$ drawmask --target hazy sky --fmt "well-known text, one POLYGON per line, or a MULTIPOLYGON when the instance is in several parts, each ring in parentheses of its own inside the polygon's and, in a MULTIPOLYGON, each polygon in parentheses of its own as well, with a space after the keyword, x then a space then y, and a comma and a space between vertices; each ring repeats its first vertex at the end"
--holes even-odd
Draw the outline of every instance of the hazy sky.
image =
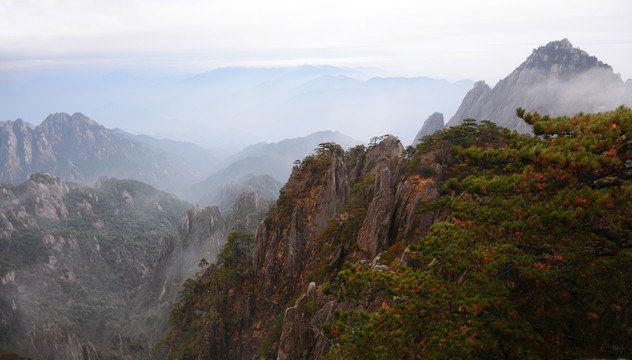
POLYGON ((571 1, 539 0, 520 1, 506 0, 450 1, 388 0, 268 0, 264 1, 244 0, 150 0, 0 0, 0 69, 98 64, 115 68, 140 66, 167 67, 177 70, 203 71, 229 65, 266 66, 313 64, 378 67, 394 75, 412 76, 421 75, 454 80, 468 78, 475 80, 483 79, 492 85, 510 72, 530 54, 531 50, 550 41, 568 38, 572 43, 609 64, 626 79, 632 77, 632 0, 571 1))

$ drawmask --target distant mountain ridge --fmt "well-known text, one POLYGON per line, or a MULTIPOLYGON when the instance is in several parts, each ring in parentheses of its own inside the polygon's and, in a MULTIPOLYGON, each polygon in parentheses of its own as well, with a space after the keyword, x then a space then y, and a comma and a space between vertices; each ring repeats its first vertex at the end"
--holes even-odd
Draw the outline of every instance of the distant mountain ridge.
POLYGON ((567 39, 558 41, 553 41, 537 49, 516 69, 492 88, 482 81, 476 83, 473 89, 468 92, 454 116, 448 121, 447 126, 453 126, 461 123, 464 118, 473 118, 479 120, 490 120, 501 126, 521 132, 531 132, 530 127, 515 116, 515 108, 521 107, 544 114, 557 115, 571 115, 581 112, 594 112, 612 110, 621 105, 632 105, 632 86, 629 81, 625 84, 619 75, 614 73, 612 68, 579 48, 575 48, 567 39))
POLYGON ((199 74, 170 76, 156 73, 148 76, 133 76, 124 70, 104 75, 98 74, 82 77, 73 73, 45 73, 16 80, 12 77, 0 84, 0 120, 10 120, 20 117, 32 122, 60 109, 80 109, 109 128, 122 128, 131 133, 143 133, 158 138, 186 139, 208 149, 225 149, 235 153, 250 144, 264 140, 289 138, 326 129, 338 131, 366 141, 377 134, 394 133, 404 138, 414 135, 415 119, 426 117, 433 112, 453 113, 458 108, 460 100, 473 85, 471 80, 451 82, 445 80, 420 77, 412 78, 378 77, 378 70, 327 66, 304 65, 291 67, 265 68, 232 67, 216 69, 199 74))
POLYGON ((66 180, 88 185, 92 184, 101 176, 136 179, 170 192, 179 192, 186 183, 201 178, 202 174, 188 165, 186 161, 176 155, 157 150, 146 143, 136 141, 119 131, 107 129, 81 113, 71 115, 64 113, 57 113, 48 116, 39 126, 33 126, 19 119, 15 121, 8 121, 0 125, 0 183, 16 183, 26 180, 30 174, 43 171, 48 172, 66 180))
MULTIPOLYGON (((320 131, 307 136, 283 140, 276 143, 260 143, 249 146, 238 153, 229 157, 223 162, 224 166, 201 182, 192 185, 185 193, 185 198, 193 202, 198 202, 202 205, 220 205, 213 202, 217 199, 222 188, 227 183, 245 176, 260 175, 266 175, 277 181, 279 185, 259 177, 259 184, 269 184, 266 189, 259 187, 254 188, 246 187, 238 191, 233 189, 232 193, 239 193, 245 190, 255 191, 266 198, 273 191, 277 195, 278 188, 287 181, 295 161, 301 159, 311 153, 320 143, 329 142, 334 142, 346 148, 362 143, 339 132, 327 131, 320 131)), ((228 203, 222 207, 231 207, 228 203)))
POLYGON ((131 134, 119 129, 113 129, 128 137, 133 141, 140 142, 149 145, 152 149, 169 157, 176 157, 179 159, 173 161, 184 161, 187 166, 198 171, 202 174, 210 173, 220 162, 222 157, 211 151, 190 142, 179 141, 166 138, 158 139, 142 134, 137 135, 131 134))

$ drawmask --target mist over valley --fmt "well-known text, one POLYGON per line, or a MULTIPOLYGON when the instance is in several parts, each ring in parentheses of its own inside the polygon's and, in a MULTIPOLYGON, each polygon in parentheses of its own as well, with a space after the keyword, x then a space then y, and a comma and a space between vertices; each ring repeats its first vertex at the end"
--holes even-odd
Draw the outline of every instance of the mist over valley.
POLYGON ((323 130, 338 131, 365 142, 376 134, 395 133, 408 141, 413 141, 409 134, 417 129, 417 124, 434 111, 454 113, 461 99, 474 83, 469 80, 454 82, 429 78, 388 78, 372 77, 352 68, 306 65, 289 68, 223 68, 184 77, 136 77, 122 70, 99 76, 99 69, 94 69, 95 75, 78 76, 71 73, 25 74, 18 78, 0 81, 0 118, 11 121, 20 118, 35 126, 50 114, 64 111, 69 113, 80 112, 109 128, 119 128, 129 133, 150 135, 155 138, 167 138, 192 142, 206 149, 217 151, 221 156, 236 152, 249 145, 259 142, 277 142, 287 138, 301 137, 323 130))

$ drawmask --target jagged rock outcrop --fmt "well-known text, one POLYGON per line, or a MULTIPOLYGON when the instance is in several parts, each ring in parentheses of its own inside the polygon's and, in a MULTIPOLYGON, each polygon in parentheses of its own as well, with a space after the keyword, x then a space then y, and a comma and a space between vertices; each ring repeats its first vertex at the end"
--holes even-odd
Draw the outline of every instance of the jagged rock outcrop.
POLYGON ((435 132, 444 128, 444 118, 443 113, 435 112, 426 119, 423 124, 421 128, 415 137, 412 144, 413 147, 419 143, 421 138, 425 136, 434 134, 435 132))
MULTIPOLYGON (((434 202, 440 195, 435 183, 446 175, 443 169, 454 158, 448 146, 431 153, 411 157, 405 154, 403 145, 396 137, 389 135, 375 139, 369 147, 359 146, 346 152, 339 146, 330 143, 324 144, 312 155, 295 165, 288 183, 281 189, 278 201, 258 227, 254 237, 252 263, 236 269, 212 265, 198 277, 193 289, 175 310, 179 319, 196 318, 191 309, 207 314, 216 314, 203 326, 185 322, 171 323, 169 353, 187 352, 194 346, 198 355, 212 354, 221 359, 251 358, 255 355, 285 359, 315 359, 329 351, 331 343, 322 331, 323 322, 333 322, 334 309, 350 309, 358 306, 375 311, 377 303, 339 304, 322 290, 322 283, 342 268, 345 260, 362 263, 381 271, 389 268, 381 262, 382 252, 389 251, 399 258, 404 250, 404 241, 419 235, 435 222, 448 219, 449 212, 439 209, 420 212, 422 205, 434 202), (190 332, 198 334, 192 346, 182 335, 190 332), (206 299, 209 295, 215 300, 209 303, 206 299)), ((234 243, 224 256, 235 253, 239 248, 234 243)))
MULTIPOLYGON (((149 281, 149 289, 145 295, 145 300, 139 310, 152 314, 160 325, 162 332, 166 331, 168 308, 177 301, 182 301, 181 297, 182 285, 190 277, 203 276, 206 266, 216 267, 217 257, 226 242, 229 233, 233 231, 246 232, 253 232, 262 220, 273 201, 265 199, 255 192, 244 192, 238 196, 230 214, 224 218, 218 207, 209 207, 202 209, 197 205, 183 214, 181 220, 177 237, 169 236, 163 237, 160 243, 158 258, 152 277, 149 281)), ((251 316, 254 311, 254 303, 251 295, 241 300, 238 308, 243 320, 242 326, 246 327, 251 316)), ((224 344, 220 344, 207 350, 216 357, 234 350, 224 344)), ((163 358, 162 349, 158 349, 157 353, 153 354, 154 358, 163 358)), ((214 330, 221 333, 226 332, 221 326, 214 330)), ((222 296, 217 300, 221 303, 228 301, 222 296)))
POLYGON ((181 218, 177 237, 169 236, 163 237, 159 244, 158 258, 154 274, 150 282, 150 291, 147 298, 149 302, 156 299, 174 301, 183 279, 192 276, 198 269, 198 263, 203 257, 209 262, 214 262, 224 245, 228 232, 236 230, 241 231, 254 231, 263 218, 273 202, 254 192, 243 192, 237 199, 229 216, 223 217, 218 207, 207 207, 202 209, 196 204, 193 208, 186 211, 181 218))
POLYGON ((466 95, 463 99, 461 104, 454 116, 449 120, 446 126, 452 126, 460 124, 464 118, 473 118, 471 114, 475 111, 482 111, 482 103, 487 103, 492 101, 493 95, 491 87, 483 81, 477 81, 474 86, 466 95))
MULTIPOLYGON (((380 268, 379 254, 406 237, 418 235, 433 223, 447 217, 447 213, 418 214, 419 205, 439 197, 434 178, 442 176, 441 163, 449 157, 441 153, 418 158, 405 157, 403 144, 395 137, 388 134, 367 148, 360 146, 345 153, 339 146, 327 144, 314 156, 308 157, 295 167, 288 182, 281 191, 276 206, 259 226, 255 235, 252 268, 252 277, 245 277, 243 283, 231 290, 223 289, 221 300, 226 296, 252 316, 240 319, 235 326, 221 321, 211 327, 213 339, 226 339, 206 346, 202 352, 220 351, 220 358, 250 357, 262 343, 261 336, 268 336, 277 314, 285 314, 278 356, 283 359, 315 358, 327 352, 331 344, 320 328, 324 321, 331 321, 333 310, 339 306, 332 298, 325 295, 312 284, 308 286, 310 279, 326 276, 327 269, 340 269, 344 259, 353 259, 380 268), (413 169, 423 166, 434 169, 427 177, 404 175, 411 162, 420 162, 413 169), (287 311, 285 305, 293 298, 299 298, 287 311), (307 294, 300 295, 307 285, 307 294), (259 319, 254 324, 250 318, 259 319), (251 294, 242 297, 235 294, 251 294)), ((206 273, 200 279, 213 278, 212 274, 206 273)))
POLYGON ((198 265, 203 258, 210 262, 214 262, 226 240, 226 223, 218 207, 209 207, 202 209, 196 203, 194 207, 184 212, 181 218, 177 236, 163 236, 159 241, 157 259, 151 275, 147 282, 147 290, 143 296, 143 301, 139 304, 138 311, 151 315, 155 320, 154 341, 166 331, 167 326, 168 308, 176 301, 183 283, 186 279, 195 275, 201 269, 198 265))
POLYGON ((619 75, 614 73, 612 68, 584 51, 574 47, 566 38, 560 41, 553 41, 537 49, 516 69, 492 88, 481 81, 476 83, 473 89, 468 92, 459 108, 446 126, 458 125, 464 119, 490 120, 501 126, 527 133, 531 132, 530 128, 515 115, 515 109, 521 107, 533 111, 554 116, 575 114, 579 112, 594 112, 612 110, 622 105, 632 106, 632 88, 624 83, 619 75))
POLYGON ((202 209, 197 204, 194 208, 184 213, 180 221, 179 234, 183 244, 187 246, 197 246, 202 245, 206 247, 211 251, 217 253, 221 250, 223 244, 221 237, 212 241, 207 241, 223 231, 225 226, 222 215, 218 207, 209 207, 202 209))
POLYGON ((367 160, 363 173, 366 175, 374 174, 375 179, 372 188, 372 199, 368 207, 366 216, 357 239, 357 243, 361 250, 366 252, 370 258, 376 256, 379 249, 389 245, 388 234, 389 229, 392 218, 391 214, 394 210, 397 178, 396 170, 397 164, 401 158, 403 147, 400 141, 393 136, 389 136, 378 145, 368 151, 366 156, 367 160))
POLYGON ((159 245, 159 253, 155 271, 150 281, 150 290, 147 295, 146 306, 157 300, 159 304, 166 304, 174 302, 183 281, 194 274, 198 268, 199 261, 203 258, 210 262, 215 261, 215 257, 221 250, 225 242, 226 224, 218 207, 209 207, 201 209, 198 204, 184 213, 181 218, 177 237, 167 236, 162 238, 159 245))
POLYGON ((190 183, 200 179, 201 174, 187 165, 186 161, 154 150, 149 146, 119 132, 107 129, 79 112, 72 115, 64 113, 57 113, 48 116, 40 125, 34 127, 20 119, 5 122, 0 125, 0 183, 19 183, 26 180, 30 174, 37 172, 48 172, 65 180, 90 185, 102 176, 137 179, 169 191, 178 192, 190 183))
MULTIPOLYGON (((354 201, 363 178, 368 185, 365 191, 364 201, 354 205, 366 209, 366 213, 352 244, 345 244, 346 249, 333 250, 333 253, 345 253, 349 256, 350 248, 356 248, 350 257, 377 269, 382 267, 379 254, 394 244, 422 234, 435 222, 448 219, 449 214, 444 210, 431 210, 420 213, 419 209, 422 204, 431 202, 440 196, 435 184, 435 180, 443 176, 441 168, 453 160, 450 149, 446 148, 414 158, 404 157, 402 144, 393 135, 382 138, 380 143, 368 149, 358 158, 350 173, 355 173, 356 177, 348 175, 356 186, 355 195, 347 196, 347 201, 354 201), (416 174, 421 167, 429 167, 433 169, 430 176, 424 177, 404 173, 411 162, 416 174)), ((349 304, 339 304, 330 296, 324 295, 314 284, 310 284, 306 293, 300 296, 294 305, 285 311, 281 337, 278 350, 278 359, 315 359, 327 353, 331 344, 320 327, 326 322, 333 323, 333 311, 337 308, 346 308, 349 304)), ((304 258, 304 268, 310 268, 310 258, 304 258)), ((376 304, 363 304, 366 309, 372 308, 376 304)), ((312 238, 310 242, 319 243, 312 238)))
POLYGON ((277 206, 287 206, 290 213, 276 219, 278 226, 271 227, 265 222, 259 225, 255 237, 254 261, 253 265, 256 275, 261 277, 263 287, 262 293, 270 297, 278 288, 283 294, 282 298, 286 298, 290 293, 294 293, 297 287, 302 286, 301 278, 310 259, 314 259, 318 246, 312 241, 325 227, 329 218, 334 217, 347 198, 350 192, 350 185, 342 150, 340 149, 332 152, 326 168, 310 167, 306 166, 294 169, 291 177, 281 195, 288 191, 296 192, 307 196, 301 196, 300 200, 286 205, 283 198, 278 201, 277 206), (321 177, 325 180, 317 184, 309 183, 311 177, 321 177), (311 189, 309 194, 303 194, 306 186, 311 189))

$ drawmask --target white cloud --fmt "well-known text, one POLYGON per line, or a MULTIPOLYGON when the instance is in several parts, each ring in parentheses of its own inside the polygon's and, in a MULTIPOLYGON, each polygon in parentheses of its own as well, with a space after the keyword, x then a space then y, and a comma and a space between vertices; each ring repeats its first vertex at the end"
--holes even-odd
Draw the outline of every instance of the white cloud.
POLYGON ((514 67, 526 56, 524 47, 535 47, 566 37, 576 46, 598 44, 621 68, 614 68, 625 76, 632 76, 631 47, 618 45, 632 43, 632 4, 627 0, 557 2, 540 0, 528 1, 455 1, 427 2, 407 0, 377 1, 341 0, 277 0, 261 1, 247 0, 183 1, 111 0, 2 0, 0 4, 0 59, 38 61, 74 58, 166 57, 216 63, 227 57, 238 63, 276 60, 280 63, 307 58, 337 58, 382 59, 376 63, 409 73, 414 71, 416 61, 421 65, 417 73, 450 77, 457 73, 473 78, 497 79, 508 73, 500 62, 515 59, 508 67, 514 67))

